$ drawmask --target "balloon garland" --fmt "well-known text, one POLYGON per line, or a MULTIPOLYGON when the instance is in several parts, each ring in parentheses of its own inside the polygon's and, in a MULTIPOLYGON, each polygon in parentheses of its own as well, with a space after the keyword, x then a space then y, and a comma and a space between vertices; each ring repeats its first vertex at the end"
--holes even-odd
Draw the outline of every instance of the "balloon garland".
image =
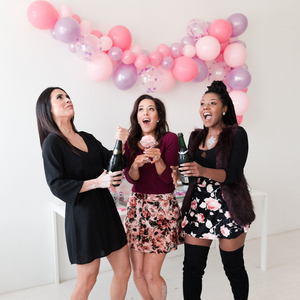
POLYGON ((243 118, 243 114, 249 109, 249 99, 246 93, 251 81, 251 76, 245 63, 247 58, 246 44, 237 38, 247 29, 248 21, 245 15, 238 13, 231 15, 227 20, 219 19, 211 23, 198 19, 194 19, 189 22, 187 28, 187 36, 183 37, 180 43, 176 42, 170 45, 160 44, 155 51, 150 53, 139 46, 132 43, 132 37, 130 32, 125 26, 119 25, 112 27, 105 37, 99 30, 93 30, 92 24, 88 21, 81 21, 80 17, 72 12, 71 7, 63 6, 57 11, 51 3, 39 0, 31 3, 27 10, 27 17, 29 21, 36 29, 49 30, 52 37, 68 45, 70 51, 77 54, 81 59, 87 61, 87 74, 93 80, 98 82, 105 81, 112 75, 115 86, 123 91, 129 89, 137 83, 144 93, 166 92, 172 90, 176 79, 181 82, 202 82, 206 79, 210 82, 214 80, 221 80, 225 83, 233 101, 239 125, 243 118))

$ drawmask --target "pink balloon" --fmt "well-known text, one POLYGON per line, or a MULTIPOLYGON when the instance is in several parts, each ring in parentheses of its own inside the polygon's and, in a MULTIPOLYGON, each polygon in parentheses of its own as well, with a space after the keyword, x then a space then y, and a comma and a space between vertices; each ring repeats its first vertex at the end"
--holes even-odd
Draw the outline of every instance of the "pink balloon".
POLYGON ((244 115, 244 113, 246 113, 250 105, 250 102, 248 97, 247 94, 241 91, 231 91, 229 94, 233 102, 235 110, 236 115, 241 116, 239 115, 244 115))
POLYGON ((89 21, 82 21, 80 24, 80 35, 82 36, 88 34, 90 34, 92 31, 93 30, 92 25, 89 21))
POLYGON ((239 115, 241 116, 236 116, 238 124, 239 126, 241 124, 243 119, 243 115, 239 115))
POLYGON ((223 55, 224 59, 224 60, 227 64, 229 66, 233 68, 237 68, 242 66, 245 62, 247 58, 247 51, 243 45, 237 43, 233 43, 229 45, 228 45, 225 50, 223 55))
POLYGON ((195 46, 196 50, 196 53, 199 58, 204 61, 210 61, 215 59, 219 54, 221 49, 220 44, 217 39, 211 36, 206 36, 201 38, 200 38, 197 42, 195 46))
POLYGON ((173 87, 175 83, 175 79, 173 75, 172 71, 168 70, 164 70, 161 66, 158 66, 158 70, 161 72, 162 78, 162 85, 160 89, 159 88, 159 92, 164 93, 170 91, 173 87))
POLYGON ((137 69, 143 69, 147 67, 149 62, 147 56, 143 54, 141 54, 137 56, 135 60, 134 64, 137 69))
POLYGON ((157 47, 156 51, 160 53, 162 58, 170 55, 170 48, 165 44, 161 44, 157 47))
POLYGON ((220 44, 221 48, 221 51, 222 53, 229 44, 229 41, 225 41, 224 43, 220 44))
POLYGON ((92 61, 87 62, 87 72, 89 77, 93 80, 99 82, 104 81, 108 79, 112 73, 113 69, 113 65, 112 62, 106 53, 102 53, 99 59, 92 61))
POLYGON ((73 15, 72 9, 69 7, 65 5, 63 6, 61 6, 58 11, 59 17, 59 18, 68 17, 72 17, 73 15))
POLYGON ((77 14, 73 14, 72 17, 73 18, 80 24, 81 23, 81 19, 77 14))
POLYGON ((111 48, 113 43, 111 39, 112 38, 110 38, 107 36, 103 36, 98 40, 100 40, 102 49, 103 51, 107 51, 111 48))
POLYGON ((104 35, 98 30, 94 30, 90 33, 92 34, 99 38, 99 39, 104 35))
POLYGON ((191 81, 195 79, 198 73, 198 68, 197 63, 191 58, 182 56, 177 58, 174 61, 174 65, 172 70, 174 77, 178 80, 182 82, 187 82, 191 81))
POLYGON ((209 35, 214 37, 221 43, 223 43, 229 39, 231 35, 232 31, 232 27, 230 23, 226 20, 222 19, 217 19, 219 20, 214 21, 209 28, 209 35))
POLYGON ((160 53, 156 51, 155 51, 153 52, 152 52, 148 55, 149 63, 154 66, 158 66, 160 63, 162 59, 162 57, 160 53))
POLYGON ((128 65, 133 63, 135 59, 135 57, 134 53, 130 50, 125 50, 122 55, 122 59, 121 59, 124 64, 128 65))
POLYGON ((194 46, 192 45, 185 45, 183 48, 183 56, 190 57, 194 57, 196 53, 196 50, 194 46))
POLYGON ((214 59, 218 62, 224 61, 223 54, 221 51, 220 54, 214 59))
POLYGON ((126 27, 121 25, 117 25, 110 29, 109 33, 108 31, 108 35, 113 41, 113 46, 121 48, 122 51, 129 49, 132 41, 132 37, 130 32, 126 27))
POLYGON ((140 55, 140 53, 141 55, 143 51, 142 49, 139 45, 133 44, 135 45, 131 45, 130 49, 135 55, 136 56, 140 55))
POLYGON ((38 29, 44 30, 53 28, 58 19, 58 13, 54 6, 48 2, 46 1, 35 1, 30 4, 27 10, 27 17, 31 25, 38 29))

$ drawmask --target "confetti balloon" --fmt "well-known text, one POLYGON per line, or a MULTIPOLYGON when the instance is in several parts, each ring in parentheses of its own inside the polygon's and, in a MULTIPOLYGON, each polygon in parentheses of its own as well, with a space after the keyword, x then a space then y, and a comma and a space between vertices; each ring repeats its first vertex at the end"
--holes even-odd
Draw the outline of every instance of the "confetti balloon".
POLYGON ((82 59, 86 61, 91 61, 96 59, 99 58, 102 51, 100 40, 94 35, 90 34, 86 34, 86 35, 80 37, 76 39, 76 52, 78 56, 82 59))
POLYGON ((162 79, 162 75, 158 68, 152 66, 141 70, 138 75, 138 83, 140 88, 144 93, 148 93, 148 94, 157 92, 161 88, 163 83, 162 79))
POLYGON ((224 62, 215 62, 209 67, 208 72, 208 80, 211 81, 217 80, 218 82, 219 80, 221 81, 225 80, 228 76, 228 75, 231 70, 231 68, 224 62))
POLYGON ((200 19, 192 19, 188 24, 187 29, 187 33, 189 37, 196 41, 205 36, 208 35, 208 26, 206 22, 200 19))

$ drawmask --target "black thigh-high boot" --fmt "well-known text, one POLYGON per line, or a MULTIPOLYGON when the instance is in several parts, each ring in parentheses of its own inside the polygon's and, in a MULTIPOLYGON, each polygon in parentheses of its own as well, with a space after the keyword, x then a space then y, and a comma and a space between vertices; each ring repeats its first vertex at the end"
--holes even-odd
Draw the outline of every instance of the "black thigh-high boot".
POLYGON ((235 300, 247 300, 249 291, 249 282, 247 273, 245 269, 243 255, 243 250, 244 246, 232 252, 223 251, 221 248, 220 251, 222 261, 226 275, 230 281, 231 287, 235 300))
POLYGON ((209 250, 209 247, 188 244, 184 244, 185 246, 185 253, 183 265, 183 294, 185 300, 199 300, 201 295, 202 287, 202 279, 206 265, 207 258, 209 250))

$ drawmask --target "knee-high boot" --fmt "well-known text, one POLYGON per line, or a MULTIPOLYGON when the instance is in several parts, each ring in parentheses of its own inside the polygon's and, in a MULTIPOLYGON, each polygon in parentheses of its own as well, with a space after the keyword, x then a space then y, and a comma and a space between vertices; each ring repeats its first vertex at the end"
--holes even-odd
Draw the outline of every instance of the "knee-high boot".
POLYGON ((202 287, 202 278, 204 274, 204 270, 206 266, 206 263, 209 250, 209 247, 200 246, 196 245, 185 244, 185 255, 183 265, 183 294, 185 300, 199 300, 201 295, 202 287))
POLYGON ((247 273, 245 269, 243 255, 243 250, 244 246, 232 252, 223 251, 221 248, 220 252, 225 272, 230 282, 232 291, 234 296, 234 300, 247 300, 249 291, 249 282, 247 273))

